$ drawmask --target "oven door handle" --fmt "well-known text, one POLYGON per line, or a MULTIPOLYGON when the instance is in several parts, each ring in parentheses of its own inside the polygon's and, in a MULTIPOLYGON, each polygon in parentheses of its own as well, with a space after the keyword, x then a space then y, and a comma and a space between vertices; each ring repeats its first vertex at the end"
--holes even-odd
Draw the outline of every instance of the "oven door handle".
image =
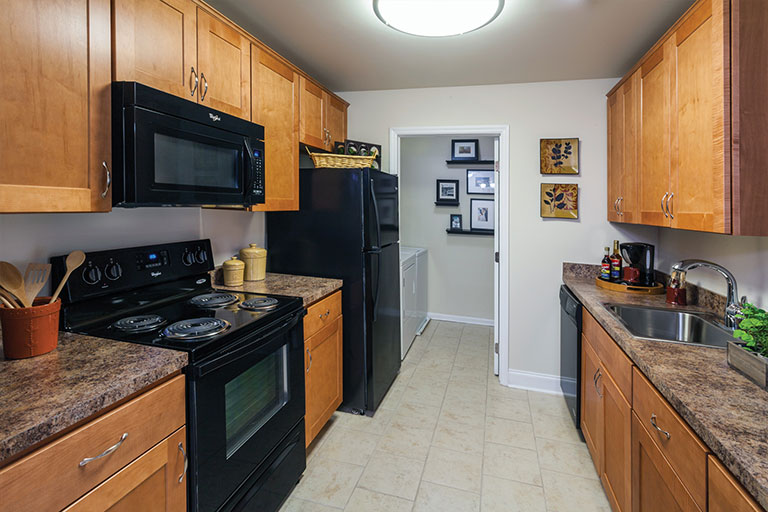
MULTIPOLYGON (((261 343, 250 343, 250 344, 221 355, 194 368, 194 372, 195 376, 200 377, 204 376, 226 365, 252 354, 257 351, 261 350, 265 345, 261 343)), ((301 314, 295 314, 274 328, 264 332, 260 332, 256 333, 260 339, 265 339, 270 338, 281 331, 295 326, 303 315, 301 314)))

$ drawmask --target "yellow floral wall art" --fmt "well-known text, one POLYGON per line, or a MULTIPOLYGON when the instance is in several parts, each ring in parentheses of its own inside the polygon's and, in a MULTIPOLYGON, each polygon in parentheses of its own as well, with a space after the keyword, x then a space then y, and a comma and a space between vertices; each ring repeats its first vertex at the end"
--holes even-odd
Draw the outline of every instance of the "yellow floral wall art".
POLYGON ((578 219, 578 184, 553 184, 541 183, 540 214, 542 218, 549 218, 578 219))

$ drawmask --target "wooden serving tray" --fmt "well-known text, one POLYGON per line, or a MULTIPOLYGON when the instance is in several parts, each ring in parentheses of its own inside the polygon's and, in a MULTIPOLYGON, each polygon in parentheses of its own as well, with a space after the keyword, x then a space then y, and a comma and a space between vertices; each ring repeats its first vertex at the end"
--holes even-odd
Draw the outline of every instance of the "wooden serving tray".
POLYGON ((598 287, 613 291, 635 294, 658 295, 665 293, 665 288, 662 284, 658 283, 651 287, 621 283, 609 282, 596 277, 595 280, 598 287))

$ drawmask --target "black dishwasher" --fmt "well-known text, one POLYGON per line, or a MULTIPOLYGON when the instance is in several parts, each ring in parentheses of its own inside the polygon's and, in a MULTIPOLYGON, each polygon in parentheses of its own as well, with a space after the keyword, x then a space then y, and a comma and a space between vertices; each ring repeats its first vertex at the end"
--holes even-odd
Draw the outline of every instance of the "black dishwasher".
POLYGON ((581 303, 565 285, 561 285, 559 294, 561 309, 560 342, 561 346, 560 355, 561 374, 560 382, 567 406, 580 436, 584 439, 580 428, 580 413, 581 399, 580 395, 581 353, 582 307, 581 303))

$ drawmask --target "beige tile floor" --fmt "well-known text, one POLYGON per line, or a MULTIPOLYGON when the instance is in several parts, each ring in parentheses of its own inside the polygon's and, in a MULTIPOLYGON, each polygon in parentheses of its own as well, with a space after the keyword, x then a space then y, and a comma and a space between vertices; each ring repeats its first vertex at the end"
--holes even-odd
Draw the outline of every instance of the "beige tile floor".
POLYGON ((357 512, 529 512, 585 512, 610 510, 585 445, 581 442, 572 424, 562 397, 501 386, 492 372, 491 355, 492 334, 490 327, 432 321, 423 334, 417 338, 402 365, 402 370, 373 419, 337 412, 308 450, 307 471, 280 512, 331 512, 341 510, 357 512))

